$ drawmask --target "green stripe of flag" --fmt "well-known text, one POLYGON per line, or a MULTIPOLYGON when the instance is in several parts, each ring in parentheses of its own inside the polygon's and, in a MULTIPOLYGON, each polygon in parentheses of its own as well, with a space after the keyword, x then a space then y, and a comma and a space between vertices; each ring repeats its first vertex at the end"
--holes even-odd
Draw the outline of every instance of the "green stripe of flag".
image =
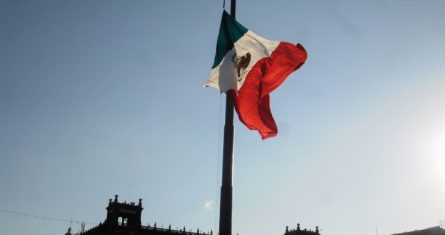
POLYGON ((233 47, 235 42, 245 34, 249 30, 240 24, 224 10, 223 14, 220 27, 217 43, 216 53, 212 69, 216 67, 222 60, 229 50, 230 51, 233 47))

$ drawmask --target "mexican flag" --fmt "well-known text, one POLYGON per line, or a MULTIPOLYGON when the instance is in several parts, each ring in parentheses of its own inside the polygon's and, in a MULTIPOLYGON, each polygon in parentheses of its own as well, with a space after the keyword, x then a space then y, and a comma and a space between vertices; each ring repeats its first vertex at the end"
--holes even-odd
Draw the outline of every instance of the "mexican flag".
POLYGON ((258 131, 263 139, 276 136, 278 131, 270 109, 270 101, 269 94, 281 84, 286 78, 291 73, 303 65, 307 57, 305 49, 299 44, 295 45, 291 43, 267 40, 244 27, 226 12, 224 10, 221 22, 218 38, 215 58, 212 68, 210 80, 206 82, 205 86, 215 88, 234 97, 235 108, 238 114, 240 121, 244 123, 249 129, 258 131))

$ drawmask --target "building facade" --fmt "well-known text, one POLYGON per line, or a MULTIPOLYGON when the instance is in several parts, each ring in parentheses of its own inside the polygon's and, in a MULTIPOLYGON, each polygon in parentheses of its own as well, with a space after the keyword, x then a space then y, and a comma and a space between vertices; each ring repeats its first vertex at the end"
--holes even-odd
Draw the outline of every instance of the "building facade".
MULTIPOLYGON (((114 200, 110 199, 109 200, 107 208, 107 215, 104 222, 88 230, 84 231, 84 224, 82 224, 82 231, 74 235, 213 235, 213 231, 207 232, 203 232, 198 229, 195 231, 187 231, 185 227, 181 229, 172 229, 171 226, 164 228, 157 227, 156 223, 152 226, 143 226, 141 220, 141 216, 143 208, 141 198, 138 203, 134 203, 118 202, 118 195, 115 195, 114 200)), ((320 235, 318 226, 314 231, 305 229, 300 229, 300 224, 297 224, 297 229, 290 229, 287 225, 284 235, 320 235)), ((73 235, 71 232, 71 228, 69 228, 65 235, 73 235)))
MULTIPOLYGON (((158 228, 155 223, 153 226, 143 226, 141 222, 141 216, 143 208, 141 198, 138 203, 133 203, 119 202, 116 194, 114 200, 110 199, 107 208, 107 215, 104 222, 86 231, 82 231, 75 235, 212 235, 214 232, 202 232, 196 229, 196 232, 186 231, 185 227, 179 230, 171 229, 171 225, 167 228, 158 228)), ((65 235, 72 235, 70 227, 65 235)))
POLYGON ((289 229, 289 228, 287 225, 286 228, 284 235, 320 235, 319 228, 317 225, 314 231, 305 229, 300 229, 300 224, 297 224, 297 228, 295 229, 289 229))

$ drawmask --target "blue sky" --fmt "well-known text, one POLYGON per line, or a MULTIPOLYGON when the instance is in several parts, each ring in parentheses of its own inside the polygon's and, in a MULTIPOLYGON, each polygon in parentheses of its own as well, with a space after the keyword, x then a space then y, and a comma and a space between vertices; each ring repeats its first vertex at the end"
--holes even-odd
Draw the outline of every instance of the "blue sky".
MULTIPOLYGON (((1 1, 0 7, 0 208, 58 218, 70 218, 88 222, 87 229, 104 220, 107 201, 117 193, 125 202, 143 198, 143 223, 217 231, 221 161, 224 96, 215 90, 201 87, 210 76, 223 1, 1 1)), ((376 1, 266 1, 238 0, 237 19, 248 28, 268 39, 299 42, 308 50, 308 60, 302 68, 291 75, 284 84, 271 95, 271 107, 279 128, 278 137, 262 141, 257 132, 249 131, 236 120, 234 187, 233 232, 242 235, 260 235, 283 234, 286 224, 295 228, 297 222, 308 228, 321 227, 323 235, 387 234, 435 226, 445 218, 445 54, 445 1, 382 0, 376 1)), ((33 234, 40 235, 63 234, 70 224, 0 212, 0 233, 12 235, 33 234)), ((81 225, 73 224, 73 230, 78 231, 81 225)))

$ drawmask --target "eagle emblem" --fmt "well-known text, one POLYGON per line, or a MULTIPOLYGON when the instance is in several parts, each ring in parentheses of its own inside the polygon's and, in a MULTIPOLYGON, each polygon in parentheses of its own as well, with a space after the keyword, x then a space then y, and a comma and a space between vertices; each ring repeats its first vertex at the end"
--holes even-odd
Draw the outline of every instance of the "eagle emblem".
POLYGON ((233 59, 236 67, 237 68, 238 80, 239 81, 243 80, 242 79, 242 76, 244 76, 245 70, 248 66, 250 62, 251 58, 251 54, 249 52, 244 55, 239 57, 235 54, 233 59))

